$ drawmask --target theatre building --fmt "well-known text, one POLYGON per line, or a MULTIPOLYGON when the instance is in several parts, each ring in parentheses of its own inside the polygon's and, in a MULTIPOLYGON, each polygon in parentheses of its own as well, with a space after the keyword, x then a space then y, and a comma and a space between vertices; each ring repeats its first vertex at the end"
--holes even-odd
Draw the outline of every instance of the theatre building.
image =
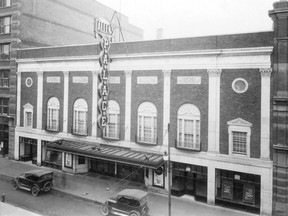
POLYGON ((138 42, 112 43, 109 52, 108 83, 103 76, 103 69, 99 62, 100 47, 96 44, 27 49, 18 50, 17 93, 17 121, 15 141, 15 160, 31 160, 35 165, 52 167, 66 172, 79 173, 93 172, 146 184, 149 190, 164 193, 168 188, 168 172, 163 156, 167 154, 170 146, 172 194, 176 196, 189 195, 200 201, 230 207, 238 207, 264 215, 272 215, 272 166, 270 143, 271 57, 273 49, 273 32, 255 33, 146 41, 138 42), (108 122, 101 130, 98 120, 107 115, 108 122), (107 105, 102 103, 107 98, 107 105))

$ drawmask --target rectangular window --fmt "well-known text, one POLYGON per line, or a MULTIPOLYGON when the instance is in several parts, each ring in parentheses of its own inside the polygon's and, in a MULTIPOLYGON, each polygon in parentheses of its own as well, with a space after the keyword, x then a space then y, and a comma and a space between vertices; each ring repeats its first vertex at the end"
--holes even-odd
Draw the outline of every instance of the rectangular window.
POLYGON ((0 87, 7 88, 5 87, 9 87, 9 70, 0 70, 0 87))
POLYGON ((70 168, 72 168, 73 164, 73 158, 72 154, 68 153, 65 153, 65 162, 64 166, 70 168))
POLYGON ((119 139, 119 114, 108 114, 108 123, 105 129, 104 130, 104 137, 107 138, 115 139, 119 139))
POLYGON ((178 134, 177 147, 181 148, 185 148, 190 149, 200 150, 200 122, 199 120, 187 119, 178 119, 178 134))
POLYGON ((78 163, 79 165, 84 164, 85 164, 85 157, 83 156, 78 156, 78 163))
POLYGON ((11 6, 11 0, 0 0, 0 8, 8 7, 11 6))
POLYGON ((241 154, 245 154, 246 156, 247 152, 247 133, 245 132, 237 132, 233 131, 232 133, 233 139, 233 153, 241 154))
POLYGON ((26 111, 25 114, 26 123, 25 127, 32 127, 32 112, 26 111))
POLYGON ((157 134, 156 127, 157 129, 157 122, 156 117, 144 116, 139 116, 138 119, 138 142, 140 142, 152 144, 156 144, 157 134))
POLYGON ((0 52, 1 60, 9 60, 10 58, 10 44, 1 44, 0 47, 0 52))
POLYGON ((11 32, 11 17, 9 16, 7 17, 0 17, 0 34, 10 34, 11 32))
POLYGON ((87 135, 86 118, 86 112, 84 111, 75 111, 74 113, 75 117, 74 124, 73 132, 76 134, 85 135, 87 135))
POLYGON ((57 131, 59 130, 59 126, 58 119, 59 113, 58 109, 56 109, 48 108, 48 123, 47 128, 48 130, 57 131))
POLYGON ((8 115, 9 113, 9 99, 7 98, 0 98, 0 115, 8 115))

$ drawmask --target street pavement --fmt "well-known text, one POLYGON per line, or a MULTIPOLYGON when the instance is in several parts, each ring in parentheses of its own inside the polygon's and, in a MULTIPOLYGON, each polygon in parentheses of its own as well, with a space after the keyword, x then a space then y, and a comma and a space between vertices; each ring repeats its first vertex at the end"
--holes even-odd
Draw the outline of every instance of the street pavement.
MULTIPOLYGON (((46 169, 54 171, 54 185, 53 189, 68 196, 76 196, 88 202, 96 203, 104 203, 108 198, 116 195, 120 191, 125 188, 136 188, 144 190, 147 190, 145 185, 125 180, 126 179, 119 179, 92 173, 80 174, 71 174, 58 170, 45 167, 38 167, 30 162, 22 162, 0 157, 0 178, 2 177, 7 178, 16 177, 22 173, 34 169, 46 169)), ((209 205, 205 203, 194 201, 192 197, 187 196, 181 197, 177 197, 171 196, 171 215, 191 216, 193 215, 202 216, 231 216, 229 215, 238 216, 255 216, 255 214, 245 212, 222 207, 209 205)), ((168 216, 168 199, 167 195, 163 195, 151 192, 149 192, 149 196, 148 203, 150 216, 168 216)), ((19 214, 11 214, 15 216, 19 214)), ((20 214, 24 216, 28 214, 20 214)), ((1 211, 0 212, 0 216, 2 216, 1 211)), ((31 213, 32 216, 36 214, 31 213)), ((5 195, 9 197, 9 194, 5 195)))

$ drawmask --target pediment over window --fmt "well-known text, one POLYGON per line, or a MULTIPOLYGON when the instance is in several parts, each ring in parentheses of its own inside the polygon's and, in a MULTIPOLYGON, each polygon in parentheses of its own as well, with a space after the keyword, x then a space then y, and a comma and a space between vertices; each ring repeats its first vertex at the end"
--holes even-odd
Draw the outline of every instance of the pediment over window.
POLYGON ((29 103, 26 104, 22 107, 25 109, 33 109, 33 106, 29 103))
POLYGON ((251 127, 252 125, 250 122, 246 121, 241 118, 237 118, 237 119, 232 120, 228 122, 227 121, 227 125, 239 126, 246 127, 251 127))

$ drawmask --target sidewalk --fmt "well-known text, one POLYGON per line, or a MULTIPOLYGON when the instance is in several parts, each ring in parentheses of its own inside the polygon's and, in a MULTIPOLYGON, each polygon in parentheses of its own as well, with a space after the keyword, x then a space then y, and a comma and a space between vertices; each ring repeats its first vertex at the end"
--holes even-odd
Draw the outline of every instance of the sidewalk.
POLYGON ((0 202, 0 215, 3 216, 13 216, 17 215, 28 216, 40 216, 40 215, 29 211, 12 205, 6 203, 0 202))
MULTIPOLYGON (((94 203, 104 203, 108 198, 116 195, 120 191, 125 188, 136 188, 146 190, 145 185, 140 184, 133 182, 109 177, 91 173, 83 174, 69 174, 58 170, 54 170, 54 190, 76 196, 94 203)), ((198 202, 188 198, 178 197, 172 196, 171 203, 172 215, 195 215, 199 216, 203 215, 207 216, 211 215, 228 216, 232 215, 237 216, 256 216, 253 214, 216 206, 212 206, 204 203, 198 202)), ((35 169, 47 169, 52 170, 51 168, 43 167, 38 167, 30 162, 20 162, 0 157, 0 177, 3 176, 16 177, 23 172, 35 169)), ((149 207, 149 216, 164 216, 168 215, 168 200, 167 196, 153 193, 149 193, 149 199, 148 203, 149 207)))

